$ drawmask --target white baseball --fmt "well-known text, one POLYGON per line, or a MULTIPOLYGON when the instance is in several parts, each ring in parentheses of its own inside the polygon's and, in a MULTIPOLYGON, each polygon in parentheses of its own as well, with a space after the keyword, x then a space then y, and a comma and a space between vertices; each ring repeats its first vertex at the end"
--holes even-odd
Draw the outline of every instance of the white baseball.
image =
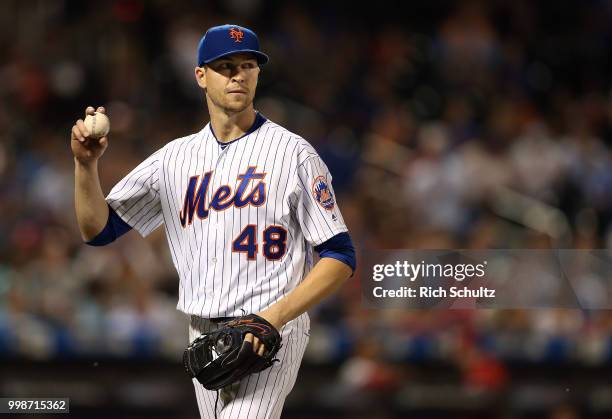
POLYGON ((108 117, 102 113, 96 112, 92 115, 88 115, 85 117, 84 124, 86 128, 89 132, 91 138, 97 139, 105 136, 109 134, 110 128, 110 122, 108 117))

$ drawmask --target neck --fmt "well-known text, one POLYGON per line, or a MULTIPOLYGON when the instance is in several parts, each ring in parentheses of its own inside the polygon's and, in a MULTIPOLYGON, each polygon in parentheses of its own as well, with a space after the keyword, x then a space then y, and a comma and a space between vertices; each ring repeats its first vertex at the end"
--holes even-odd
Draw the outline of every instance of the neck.
POLYGON ((210 111, 210 122, 216 137, 219 142, 228 142, 243 136, 251 127, 255 121, 256 114, 252 105, 240 112, 234 113, 229 113, 222 111, 210 111))

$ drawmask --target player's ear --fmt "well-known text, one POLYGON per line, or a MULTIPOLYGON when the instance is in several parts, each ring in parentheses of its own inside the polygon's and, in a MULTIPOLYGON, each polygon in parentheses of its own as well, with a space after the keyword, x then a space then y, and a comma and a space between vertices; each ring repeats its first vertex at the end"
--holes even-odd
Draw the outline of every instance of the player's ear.
POLYGON ((206 89, 206 74, 205 67, 196 67, 195 70, 195 74, 196 80, 198 84, 201 88, 206 89))

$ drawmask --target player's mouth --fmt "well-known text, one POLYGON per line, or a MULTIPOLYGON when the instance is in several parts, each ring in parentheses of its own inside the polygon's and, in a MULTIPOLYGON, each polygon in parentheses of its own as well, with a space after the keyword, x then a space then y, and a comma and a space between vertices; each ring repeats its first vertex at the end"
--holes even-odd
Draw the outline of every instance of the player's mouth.
POLYGON ((247 92, 245 90, 236 89, 228 91, 229 94, 233 93, 242 94, 247 94, 247 92))

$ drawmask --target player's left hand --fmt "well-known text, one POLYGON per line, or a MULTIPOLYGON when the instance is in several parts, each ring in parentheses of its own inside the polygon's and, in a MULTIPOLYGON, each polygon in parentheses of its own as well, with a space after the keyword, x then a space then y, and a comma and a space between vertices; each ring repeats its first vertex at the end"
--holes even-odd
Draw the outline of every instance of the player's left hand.
POLYGON ((183 360, 186 371, 192 378, 196 378, 206 388, 210 390, 218 390, 237 381, 250 374, 260 372, 272 366, 274 362, 279 361, 275 357, 282 345, 282 338, 278 330, 264 318, 254 314, 248 314, 234 319, 226 323, 219 329, 204 333, 190 344, 184 352, 183 360), (256 353, 251 352, 250 345, 256 353))
POLYGON ((262 343, 260 341, 257 337, 250 333, 246 333, 244 341, 251 342, 253 348, 253 352, 261 356, 264 354, 265 349, 265 345, 262 343))
POLYGON ((263 318, 275 327, 279 332, 285 323, 281 320, 280 316, 274 306, 272 306, 256 314, 263 318))
MULTIPOLYGON (((271 307, 256 314, 265 319, 276 328, 279 332, 284 324, 280 319, 278 315, 274 311, 273 307, 271 307)), ((260 343, 259 339, 255 336, 249 333, 245 337, 245 341, 252 342, 253 347, 253 351, 261 356, 265 350, 265 346, 260 343)))

